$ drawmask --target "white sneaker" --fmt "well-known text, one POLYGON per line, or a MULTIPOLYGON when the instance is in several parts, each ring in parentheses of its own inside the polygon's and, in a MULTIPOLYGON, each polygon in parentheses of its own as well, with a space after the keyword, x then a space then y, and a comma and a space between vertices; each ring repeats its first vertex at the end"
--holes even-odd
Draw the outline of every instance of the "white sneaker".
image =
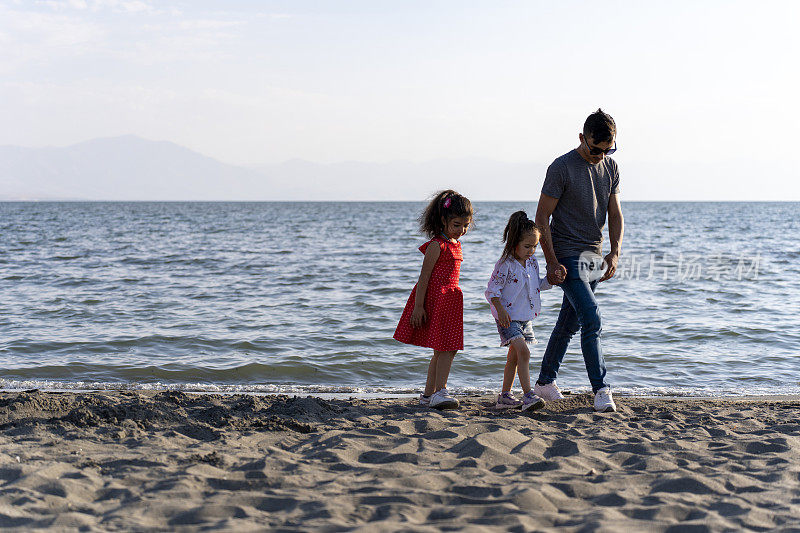
POLYGON ((449 394, 449 393, 445 387, 431 395, 430 400, 430 407, 441 410, 450 409, 457 409, 459 406, 459 402, 449 394))
POLYGON ((605 387, 600 389, 595 393, 594 404, 594 410, 598 412, 616 412, 616 406, 613 400, 610 387, 605 387))
POLYGON ((427 407, 431 405, 430 404, 431 396, 425 396, 422 392, 419 397, 419 405, 427 407))
POLYGON ((538 382, 534 384, 533 393, 546 401, 554 401, 564 399, 564 397, 561 393, 555 381, 541 386, 538 382))

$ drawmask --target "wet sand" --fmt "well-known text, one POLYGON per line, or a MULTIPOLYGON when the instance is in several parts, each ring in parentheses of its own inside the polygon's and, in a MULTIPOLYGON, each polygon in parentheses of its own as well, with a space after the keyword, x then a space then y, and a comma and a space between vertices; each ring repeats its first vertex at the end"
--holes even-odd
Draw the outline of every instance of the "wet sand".
POLYGON ((169 530, 394 531, 486 530, 503 531, 800 531, 800 397, 762 398, 738 401, 617 397, 619 413, 593 414, 588 395, 571 396, 532 414, 493 411, 491 397, 466 397, 460 410, 441 412, 420 408, 410 399, 381 400, 198 395, 178 393, 109 392, 65 393, 29 391, 0 393, 0 527, 23 531, 41 527, 61 531, 169 530))

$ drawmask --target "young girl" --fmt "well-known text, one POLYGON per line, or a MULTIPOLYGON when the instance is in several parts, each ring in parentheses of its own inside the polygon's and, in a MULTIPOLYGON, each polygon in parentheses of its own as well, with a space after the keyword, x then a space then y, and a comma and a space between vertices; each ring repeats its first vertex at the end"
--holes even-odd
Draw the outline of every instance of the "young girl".
POLYGON ((541 235, 534 222, 529 219, 524 211, 517 211, 511 215, 503 233, 505 248, 491 275, 485 295, 497 324, 502 346, 509 346, 501 392, 495 406, 502 409, 522 406, 522 410, 534 410, 544 406, 544 401, 531 390, 529 368, 530 352, 527 344, 535 342, 531 321, 537 317, 541 309, 540 291, 553 287, 545 278, 539 278, 539 269, 534 253, 541 235), (510 391, 517 372, 524 395, 521 401, 516 399, 510 391))
POLYGON ((447 392, 446 386, 452 362, 457 351, 463 349, 463 296, 458 284, 462 252, 459 240, 467 231, 472 221, 473 209, 470 200, 452 190, 445 190, 436 194, 419 218, 420 231, 432 239, 418 248, 425 255, 418 281, 411 293, 393 337, 404 343, 433 349, 433 355, 429 364, 425 389, 420 396, 420 405, 443 409, 456 409, 460 403, 447 392))

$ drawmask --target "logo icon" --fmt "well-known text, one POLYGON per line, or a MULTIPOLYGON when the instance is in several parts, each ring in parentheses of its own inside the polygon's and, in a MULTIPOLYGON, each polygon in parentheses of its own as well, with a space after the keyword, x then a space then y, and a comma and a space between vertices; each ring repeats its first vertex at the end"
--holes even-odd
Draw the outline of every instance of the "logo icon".
POLYGON ((579 276, 583 281, 590 282, 598 280, 603 276, 607 267, 604 262, 603 257, 591 251, 585 251, 580 254, 578 264, 579 276))

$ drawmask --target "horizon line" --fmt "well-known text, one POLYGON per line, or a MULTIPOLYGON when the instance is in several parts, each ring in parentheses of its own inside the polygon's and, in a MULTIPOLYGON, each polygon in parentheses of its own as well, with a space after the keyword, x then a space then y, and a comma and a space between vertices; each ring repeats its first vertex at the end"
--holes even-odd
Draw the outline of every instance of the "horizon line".
MULTIPOLYGON (((295 199, 291 200, 284 199, 278 200, 154 200, 140 199, 136 200, 80 199, 4 199, 0 198, 0 203, 425 203, 428 199, 416 200, 344 200, 340 199, 320 200, 295 199)), ((643 200, 621 200, 622 203, 800 203, 800 199, 794 200, 643 200)), ((512 200, 489 200, 479 199, 472 202, 497 203, 538 203, 538 199, 512 200)))

